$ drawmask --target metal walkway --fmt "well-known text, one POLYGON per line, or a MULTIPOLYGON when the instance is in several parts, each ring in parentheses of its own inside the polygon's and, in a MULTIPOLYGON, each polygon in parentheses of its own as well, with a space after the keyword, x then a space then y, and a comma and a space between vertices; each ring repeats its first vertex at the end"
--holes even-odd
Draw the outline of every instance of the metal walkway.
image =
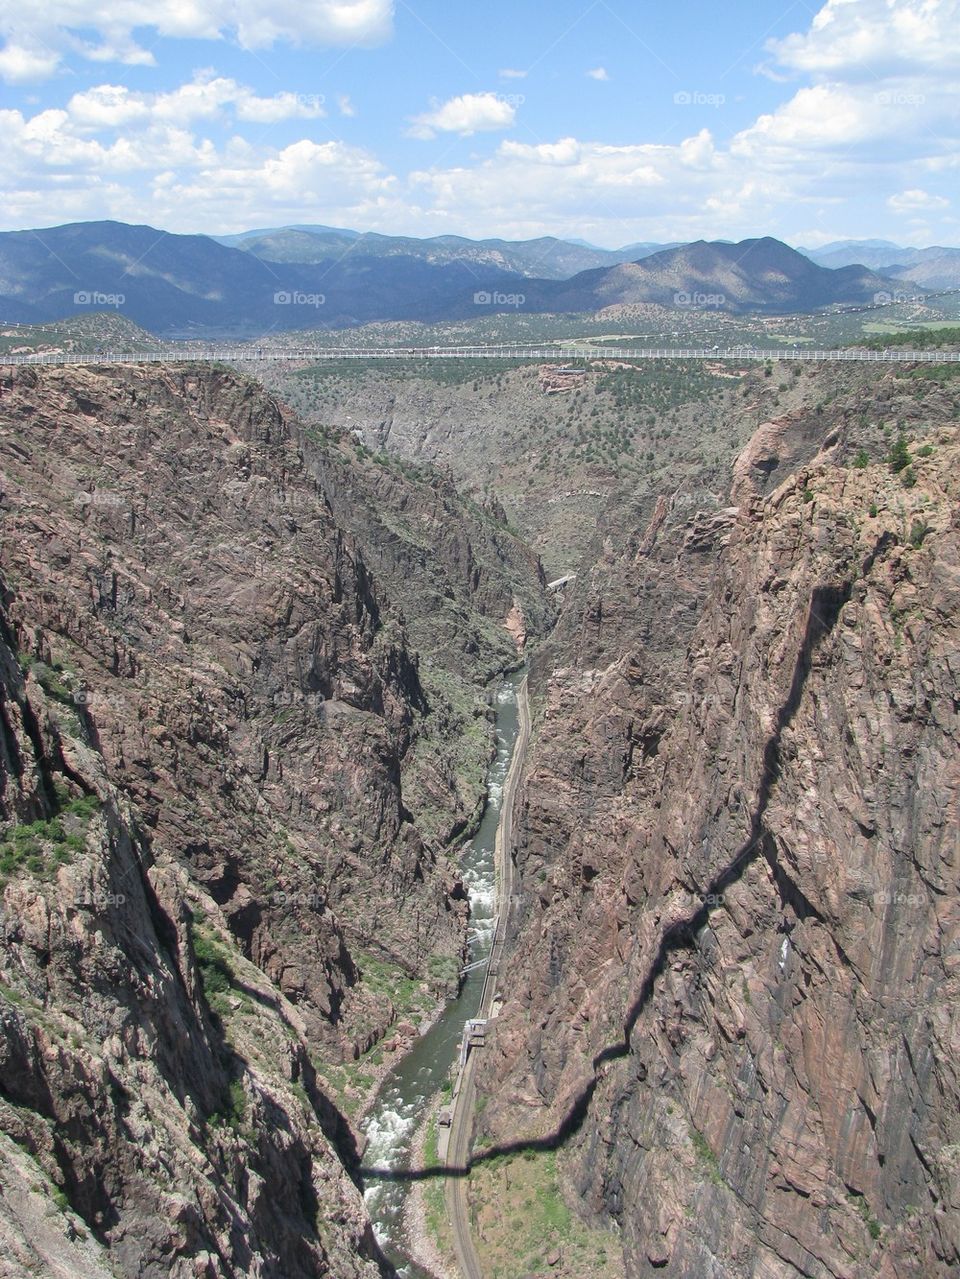
POLYGON ((489 360, 556 362, 576 359, 623 361, 680 360, 720 361, 733 363, 779 361, 880 363, 960 363, 960 351, 890 349, 879 351, 855 347, 831 349, 767 348, 750 346, 718 347, 602 347, 572 342, 555 346, 510 344, 486 346, 362 347, 267 349, 259 347, 225 346, 194 352, 162 346, 146 351, 67 352, 0 354, 0 367, 63 365, 98 366, 178 363, 232 364, 302 362, 452 360, 456 361, 489 360))

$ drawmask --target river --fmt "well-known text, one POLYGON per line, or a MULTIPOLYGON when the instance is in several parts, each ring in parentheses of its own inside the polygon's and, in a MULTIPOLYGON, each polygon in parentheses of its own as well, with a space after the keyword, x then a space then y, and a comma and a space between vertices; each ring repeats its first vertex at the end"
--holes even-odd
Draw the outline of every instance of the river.
MULTIPOLYGON (((368 1143, 363 1162, 366 1167, 402 1170, 409 1166, 411 1146, 430 1100, 451 1076, 451 1068, 458 1056, 464 1022, 478 1011, 485 970, 481 967, 467 974, 459 996, 446 1005, 439 1017, 384 1080, 362 1128, 368 1143)), ((495 847, 503 790, 519 728, 517 694, 524 672, 516 672, 505 679, 496 696, 496 755, 488 773, 488 801, 476 834, 464 847, 459 866, 471 903, 471 928, 477 932, 471 943, 470 961, 484 958, 489 951, 496 913, 495 847)), ((371 1181, 364 1197, 380 1245, 403 1279, 424 1279, 427 1273, 408 1257, 404 1232, 404 1208, 410 1182, 371 1181)))

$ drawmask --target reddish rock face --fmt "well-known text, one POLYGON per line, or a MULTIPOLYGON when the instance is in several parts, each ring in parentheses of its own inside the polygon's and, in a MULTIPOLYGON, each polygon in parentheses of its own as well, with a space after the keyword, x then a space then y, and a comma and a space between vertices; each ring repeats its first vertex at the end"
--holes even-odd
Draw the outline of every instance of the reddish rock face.
POLYGON ((595 566, 579 576, 557 634, 534 666, 535 742, 523 799, 517 859, 524 885, 520 923, 505 989, 511 992, 484 1060, 482 1135, 492 1142, 544 1137, 561 1139, 569 1181, 588 1215, 619 1223, 630 1276, 941 1279, 960 1266, 960 1099, 953 1062, 958 1058, 960 797, 960 442, 949 397, 931 397, 926 424, 913 430, 915 485, 882 462, 853 468, 859 410, 830 424, 799 415, 763 425, 736 465, 728 507, 699 511, 676 496, 657 505, 647 527, 602 529, 595 566))
POLYGON ((25 370, 4 403, 10 447, 6 459, 11 618, 27 650, 72 668, 75 710, 102 757, 107 775, 126 786, 156 854, 177 858, 220 906, 251 957, 302 1010, 314 1037, 335 1028, 354 977, 343 932, 387 950, 412 947, 414 964, 432 947, 455 949, 450 884, 405 811, 400 778, 414 723, 426 705, 416 666, 395 623, 386 626, 367 566, 341 529, 275 403, 234 376, 139 372, 107 378, 93 372, 46 375, 39 387, 25 370), (404 904, 411 892, 418 899, 419 931, 404 904))
MULTIPOLYGON (((474 729, 469 752, 458 745, 466 697, 469 720, 488 714, 478 686, 516 650, 503 621, 516 603, 536 626, 541 570, 496 520, 470 524, 454 492, 361 470, 342 449, 314 447, 264 392, 230 373, 140 369, 19 371, 7 381, 0 409, 3 595, 0 601, 0 815, 4 827, 0 953, 0 1241, 33 1272, 70 1274, 372 1276, 384 1270, 354 1181, 355 1145, 324 1076, 381 1038, 398 1013, 363 977, 367 952, 417 975, 456 967, 465 932, 466 896, 442 843, 475 809, 488 740, 474 729), (423 636, 428 583, 464 621, 462 633, 439 616, 425 674, 397 604, 380 592, 367 563, 372 556, 389 582, 407 581, 405 608, 423 636), (418 518, 445 523, 428 567, 404 522, 420 499, 418 518)), ((415 1032, 402 1022, 395 1043, 415 1032)))

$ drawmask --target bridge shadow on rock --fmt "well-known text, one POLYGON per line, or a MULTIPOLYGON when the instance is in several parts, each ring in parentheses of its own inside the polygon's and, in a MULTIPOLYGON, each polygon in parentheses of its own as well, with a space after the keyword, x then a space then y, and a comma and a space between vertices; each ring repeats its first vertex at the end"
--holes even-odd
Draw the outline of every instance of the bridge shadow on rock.
POLYGON ((656 985, 675 951, 690 948, 722 896, 762 854, 766 859, 782 902, 791 906, 800 917, 815 913, 777 860, 775 839, 762 825, 773 785, 781 773, 781 739, 799 707, 816 647, 832 630, 853 589, 850 581, 838 586, 818 587, 813 593, 787 699, 780 708, 774 729, 764 748, 762 773, 749 836, 726 867, 709 885, 702 895, 706 900, 690 918, 678 921, 665 931, 638 994, 627 1012, 622 1039, 602 1049, 592 1060, 592 1075, 553 1132, 538 1138, 520 1139, 486 1148, 469 1159, 465 1168, 440 1166, 400 1169, 360 1166, 360 1177, 366 1182, 417 1182, 439 1177, 466 1178, 473 1169, 502 1156, 557 1151, 581 1128, 606 1065, 629 1056, 632 1033, 653 996, 656 985))

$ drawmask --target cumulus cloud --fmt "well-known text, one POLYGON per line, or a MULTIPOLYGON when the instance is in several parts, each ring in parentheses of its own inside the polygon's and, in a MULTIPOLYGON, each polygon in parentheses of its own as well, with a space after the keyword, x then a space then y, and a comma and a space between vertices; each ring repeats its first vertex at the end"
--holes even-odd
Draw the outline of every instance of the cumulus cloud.
POLYGON ((66 110, 48 110, 27 118, 17 111, 0 111, 0 125, 7 143, 0 157, 0 178, 10 219, 17 225, 48 225, 54 210, 58 221, 101 217, 107 207, 110 216, 131 221, 145 221, 145 203, 149 202, 149 220, 169 230, 232 227, 238 229, 267 221, 297 221, 309 214, 367 225, 377 220, 382 208, 398 215, 397 180, 371 152, 336 141, 300 140, 280 148, 254 144, 236 135, 221 145, 169 123, 148 120, 139 131, 108 141, 81 133, 66 110))
POLYGON ((579 142, 570 136, 553 143, 528 144, 507 140, 502 143, 499 152, 500 158, 508 160, 518 160, 524 163, 555 166, 571 166, 577 164, 581 156, 581 147, 579 142))
POLYGON ((304 139, 271 153, 240 143, 230 146, 205 165, 195 165, 190 172, 159 175, 153 184, 152 203, 164 225, 186 229, 183 210, 188 210, 192 226, 244 228, 271 222, 331 221, 344 225, 375 226, 394 222, 403 213, 398 181, 369 151, 334 141, 316 142, 304 139))
MULTIPOLYGON (((473 92, 435 103, 410 123, 414 137, 446 137, 458 159, 405 174, 394 174, 369 150, 285 133, 275 147, 263 130, 243 126, 319 119, 325 109, 320 97, 286 93, 264 96, 228 77, 205 72, 188 84, 149 94, 111 83, 79 90, 56 109, 5 113, 0 171, 9 219, 21 225, 75 217, 149 218, 173 229, 229 228, 310 220, 393 231, 574 235, 604 243, 717 235, 732 237, 772 230, 809 244, 854 234, 883 233, 884 227, 863 225, 864 195, 892 232, 898 217, 929 224, 931 237, 955 237, 950 204, 960 153, 960 0, 826 0, 806 30, 768 46, 771 68, 782 85, 779 104, 735 132, 723 133, 724 113, 712 113, 713 131, 694 127, 676 143, 653 144, 640 132, 628 146, 575 136, 493 139, 485 156, 466 155, 455 138, 506 130, 516 123, 520 95, 473 92)), ((147 58, 129 35, 140 22, 157 31, 240 41, 317 40, 348 39, 348 13, 364 39, 388 34, 393 5, 385 0, 314 4, 307 13, 285 0, 269 11, 248 0, 163 0, 146 16, 145 0, 119 0, 122 22, 109 25, 97 0, 88 21, 77 0, 50 0, 44 11, 61 24, 67 49, 99 32, 82 57, 147 58)), ((0 0, 11 43, 0 54, 0 72, 21 80, 50 71, 54 54, 30 37, 31 9, 17 30, 14 0, 0 0)), ((331 99, 332 114, 349 115, 349 99, 331 99)), ((521 80, 525 73, 505 68, 500 76, 521 80)))
POLYGON ((730 141, 732 153, 762 168, 791 169, 800 184, 814 174, 823 188, 839 189, 854 172, 877 181, 896 180, 892 167, 905 166, 910 176, 951 165, 960 141, 960 0, 827 0, 806 31, 769 43, 768 49, 787 78, 800 74, 811 80, 773 111, 762 115, 730 141))
POLYGON ((887 201, 888 207, 898 214, 913 214, 946 209, 950 202, 944 197, 933 195, 921 189, 909 189, 889 197, 887 201))
POLYGON ((437 105, 427 112, 413 118, 409 132, 411 136, 424 139, 433 138, 439 132, 453 132, 463 136, 469 136, 477 132, 502 130, 511 127, 515 121, 516 106, 506 99, 490 92, 474 94, 464 94, 437 105))
POLYGON ((209 169, 200 166, 194 181, 174 188, 180 195, 191 200, 202 199, 220 185, 227 192, 241 192, 254 183, 261 186, 268 197, 275 197, 293 207, 324 207, 333 197, 340 202, 349 194, 351 198, 369 198, 390 193, 397 180, 385 172, 380 162, 367 151, 335 141, 319 143, 303 139, 266 156, 255 150, 236 151, 209 169))
POLYGON ((783 67, 808 74, 850 78, 867 74, 891 75, 909 68, 940 68, 954 71, 960 61, 960 5, 954 0, 828 0, 814 18, 809 30, 770 42, 768 48, 783 67))
POLYGON ((11 80, 41 79, 54 73, 68 50, 95 61, 115 61, 131 64, 153 62, 152 54, 136 42, 134 31, 145 28, 165 37, 217 40, 233 38, 245 49, 267 48, 280 42, 301 45, 375 45, 392 35, 394 0, 312 0, 305 5, 295 0, 205 0, 87 0, 46 0, 41 4, 25 4, 20 0, 0 0, 0 33, 6 40, 0 55, 0 74, 11 80), (94 43, 80 36, 91 31, 97 35, 94 43))
POLYGON ((842 86, 819 85, 799 90, 793 98, 773 112, 761 115, 754 124, 736 135, 732 144, 733 152, 748 156, 780 149, 795 155, 798 146, 820 151, 838 147, 846 148, 855 143, 882 132, 882 123, 874 106, 842 86))
POLYGON ((60 62, 60 55, 52 50, 29 43, 9 42, 0 51, 0 77, 9 83, 19 84, 47 78, 55 72, 60 62))
MULTIPOLYGON (((643 220, 670 217, 675 228, 702 210, 705 190, 709 194, 707 170, 688 170, 689 147, 653 145, 613 146, 566 137, 550 143, 530 144, 509 139, 502 142, 493 156, 469 169, 460 167, 426 169, 411 175, 412 198, 437 213, 473 225, 484 224, 510 228, 512 234, 533 234, 537 229, 579 226, 581 235, 599 231, 606 242, 630 240, 643 220)), ((711 144, 707 134, 693 143, 704 155, 711 144)))
POLYGON ((4 163, 10 170, 5 184, 8 195, 27 181, 46 181, 66 190, 73 181, 106 174, 128 174, 166 167, 202 164, 213 159, 214 145, 206 140, 197 141, 189 132, 169 124, 152 124, 136 137, 122 136, 109 143, 90 137, 77 129, 68 112, 50 108, 28 118, 15 110, 0 112, 0 122, 5 138, 4 163))
POLYGON ((229 78, 204 75, 169 92, 157 93, 134 92, 120 85, 100 85, 72 96, 67 104, 67 116, 78 130, 95 132, 110 129, 134 129, 151 122, 169 123, 182 126, 203 120, 211 120, 232 115, 238 121, 270 125, 286 120, 320 118, 325 114, 322 95, 281 92, 269 97, 262 97, 229 78))
POLYGON ((591 78, 598 81, 608 81, 610 78, 608 71, 602 65, 588 70, 587 69, 586 75, 591 78))

